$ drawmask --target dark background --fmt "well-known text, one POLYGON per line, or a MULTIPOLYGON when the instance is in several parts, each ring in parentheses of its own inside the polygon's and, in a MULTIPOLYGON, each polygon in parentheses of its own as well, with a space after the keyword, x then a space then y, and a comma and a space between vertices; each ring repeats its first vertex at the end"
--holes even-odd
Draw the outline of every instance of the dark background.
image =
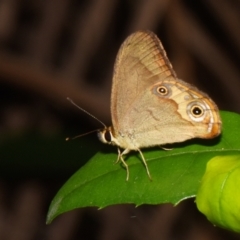
POLYGON ((146 29, 154 31, 160 38, 179 77, 208 93, 221 110, 240 112, 240 72, 239 68, 240 56, 240 3, 236 0, 206 0, 198 1, 182 0, 87 0, 83 1, 71 0, 2 0, 0 4, 0 113, 0 240, 57 239, 63 240, 88 239, 140 239, 167 239, 188 240, 240 239, 240 235, 213 226, 197 211, 193 200, 187 200, 174 208, 169 204, 157 206, 143 206, 136 208, 132 205, 111 206, 100 211, 94 208, 80 209, 60 216, 49 226, 45 226, 45 218, 50 201, 64 182, 97 151, 102 149, 95 133, 66 143, 65 137, 81 134, 102 127, 99 123, 69 103, 65 97, 70 97, 79 105, 107 124, 111 124, 110 113, 110 98, 112 71, 115 58, 120 45, 129 34, 137 30, 146 29))

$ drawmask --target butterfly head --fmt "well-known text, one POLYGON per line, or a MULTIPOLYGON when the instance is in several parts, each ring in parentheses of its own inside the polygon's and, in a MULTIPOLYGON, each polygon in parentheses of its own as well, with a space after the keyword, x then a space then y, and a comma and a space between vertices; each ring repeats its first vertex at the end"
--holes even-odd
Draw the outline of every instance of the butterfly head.
POLYGON ((113 135, 113 132, 112 127, 109 127, 105 128, 99 131, 98 133, 98 137, 100 141, 106 144, 115 145, 115 141, 114 141, 115 139, 113 135))

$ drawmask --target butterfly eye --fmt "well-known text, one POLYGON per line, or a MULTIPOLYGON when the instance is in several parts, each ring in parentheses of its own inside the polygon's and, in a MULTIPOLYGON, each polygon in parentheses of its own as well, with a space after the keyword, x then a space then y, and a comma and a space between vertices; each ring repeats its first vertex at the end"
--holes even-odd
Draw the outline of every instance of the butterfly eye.
POLYGON ((112 140, 112 139, 110 131, 106 130, 104 134, 104 139, 105 137, 106 142, 111 142, 112 140))
POLYGON ((202 107, 198 105, 192 105, 190 110, 193 116, 197 118, 202 116, 204 113, 204 111, 202 107))
POLYGON ((157 88, 157 92, 163 96, 166 96, 168 94, 168 90, 165 86, 161 86, 157 88))
POLYGON ((111 129, 107 128, 104 129, 98 132, 98 136, 101 142, 102 141, 103 143, 112 144, 112 140, 111 129))

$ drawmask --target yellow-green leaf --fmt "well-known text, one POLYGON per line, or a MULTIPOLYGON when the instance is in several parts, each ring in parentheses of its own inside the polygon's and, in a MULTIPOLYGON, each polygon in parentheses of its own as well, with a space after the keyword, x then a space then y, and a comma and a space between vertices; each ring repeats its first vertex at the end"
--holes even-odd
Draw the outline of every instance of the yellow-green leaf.
POLYGON ((210 161, 208 162, 206 171, 203 177, 200 187, 198 191, 196 200, 197 204, 199 210, 206 215, 208 219, 216 225, 235 231, 240 232, 240 155, 235 155, 231 156, 219 156, 215 157, 210 161))

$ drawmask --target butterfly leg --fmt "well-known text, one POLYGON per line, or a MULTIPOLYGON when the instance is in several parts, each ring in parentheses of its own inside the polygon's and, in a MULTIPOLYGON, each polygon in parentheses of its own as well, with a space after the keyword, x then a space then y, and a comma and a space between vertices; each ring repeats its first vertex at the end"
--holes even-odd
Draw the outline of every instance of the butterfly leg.
POLYGON ((118 160, 120 160, 126 169, 127 173, 126 181, 130 180, 129 179, 129 168, 126 162, 124 161, 123 156, 124 155, 128 153, 129 151, 130 150, 126 149, 121 153, 120 149, 118 147, 118 158, 116 162, 116 163, 120 161, 118 160))
POLYGON ((166 147, 158 146, 164 150, 169 151, 173 150, 173 148, 164 148, 166 147))
POLYGON ((149 178, 151 181, 152 179, 150 172, 148 168, 148 166, 143 154, 142 153, 140 149, 137 149, 140 154, 145 167, 149 178))
POLYGON ((121 151, 119 147, 118 149, 118 157, 115 163, 116 164, 120 161, 121 157, 121 151))

